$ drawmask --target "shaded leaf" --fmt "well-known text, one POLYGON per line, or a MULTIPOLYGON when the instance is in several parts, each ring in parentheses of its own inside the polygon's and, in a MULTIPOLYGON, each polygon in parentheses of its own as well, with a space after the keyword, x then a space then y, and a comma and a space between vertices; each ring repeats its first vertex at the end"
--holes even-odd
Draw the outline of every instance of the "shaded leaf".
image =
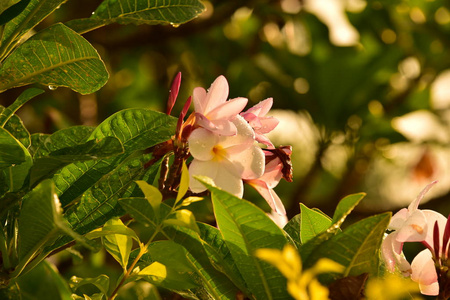
POLYGON ((364 294, 364 289, 368 276, 367 272, 357 276, 352 276, 346 277, 339 279, 332 283, 329 287, 330 294, 329 295, 330 299, 335 300, 344 300, 351 299, 360 300, 365 299, 364 294))
POLYGON ((196 232, 185 227, 175 226, 168 226, 163 229, 165 235, 176 243, 184 247, 188 252, 187 259, 193 267, 197 276, 198 280, 202 285, 198 288, 190 290, 191 298, 193 296, 199 299, 234 299, 238 290, 234 284, 222 273, 218 271, 213 267, 203 246, 203 242, 196 232))
POLYGON ((77 292, 75 291, 80 287, 84 285, 91 284, 97 287, 100 292, 106 296, 108 293, 110 281, 108 276, 107 276, 103 274, 97 277, 93 278, 82 278, 75 276, 70 277, 69 285, 73 292, 77 292))
POLYGON ((5 129, 0 127, 0 168, 5 168, 25 162, 26 151, 21 143, 16 139, 5 129))
POLYGON ((30 186, 34 186, 38 182, 46 178, 53 176, 55 172, 65 166, 74 162, 90 160, 114 156, 123 153, 123 148, 119 140, 113 137, 105 137, 104 139, 98 140, 91 140, 79 145, 64 148, 48 153, 48 156, 36 159, 30 171, 30 186))
POLYGON ((23 12, 27 5, 29 4, 30 0, 21 0, 8 8, 0 14, 0 26, 5 24, 13 19, 17 16, 22 12, 23 12))
POLYGON ((204 181, 200 180, 211 191, 214 210, 217 222, 228 248, 240 271, 252 296, 257 299, 291 299, 286 290, 286 278, 273 266, 256 258, 253 254, 257 249, 266 248, 282 249, 287 242, 287 240, 282 230, 259 208, 248 202, 210 185, 204 181))
POLYGON ((120 205, 124 208, 124 210, 128 213, 138 222, 142 224, 155 230, 167 217, 172 211, 171 207, 170 207, 165 204, 161 204, 158 216, 146 198, 124 198, 119 200, 120 205))
POLYGON ((301 215, 299 214, 298 214, 292 218, 284 227, 283 230, 288 234, 292 241, 299 250, 302 244, 300 238, 301 215))
POLYGON ((26 148, 30 147, 31 137, 30 139, 30 134, 26 128, 25 127, 22 121, 17 115, 13 115, 9 119, 4 126, 4 130, 5 129, 13 136, 26 148))
POLYGON ((183 210, 178 210, 176 211, 165 220, 164 219, 163 224, 168 225, 176 225, 189 228, 190 229, 196 232, 199 232, 199 229, 196 223, 195 218, 192 212, 186 209, 181 209, 183 210))
POLYGON ((44 91, 40 89, 32 88, 26 90, 17 98, 15 102, 3 110, 0 115, 0 127, 4 127, 5 125, 8 121, 21 106, 31 99, 43 93, 44 91))
POLYGON ((313 209, 310 209, 304 205, 305 204, 300 203, 301 212, 300 223, 300 239, 302 244, 306 243, 309 240, 314 237, 318 234, 328 229, 331 224, 331 219, 323 213, 313 209))
POLYGON ((313 251, 305 262, 305 268, 312 266, 317 260, 323 257, 332 259, 345 267, 343 274, 344 277, 349 276, 356 276, 367 272, 376 276, 379 266, 379 252, 384 233, 390 221, 391 213, 389 212, 369 217, 351 225, 343 231, 323 243, 313 251))
POLYGON ((56 24, 37 33, 21 45, 5 59, 0 69, 0 91, 6 90, 11 88, 34 83, 38 83, 49 86, 61 86, 68 87, 77 92, 84 94, 93 93, 102 87, 106 82, 109 76, 103 63, 94 47, 82 37, 71 29, 62 24, 56 24))

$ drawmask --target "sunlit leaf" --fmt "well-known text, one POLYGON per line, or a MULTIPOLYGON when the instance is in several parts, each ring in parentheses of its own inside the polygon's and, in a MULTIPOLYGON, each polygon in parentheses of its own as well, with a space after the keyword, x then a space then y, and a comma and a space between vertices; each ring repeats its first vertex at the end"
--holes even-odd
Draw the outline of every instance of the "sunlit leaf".
POLYGON ((321 212, 319 212, 313 209, 310 209, 304 205, 305 204, 300 203, 301 212, 300 231, 300 239, 302 244, 307 242, 309 240, 314 237, 318 234, 328 229, 331 224, 331 219, 327 216, 321 212))
POLYGON ((167 218, 163 223, 166 225, 176 225, 189 228, 190 229, 196 232, 199 232, 199 229, 196 223, 195 218, 192 212, 186 209, 181 209, 183 210, 178 210, 172 215, 167 218))
POLYGON ((298 214, 289 220, 289 222, 284 226, 283 230, 288 234, 292 241, 298 249, 299 249, 301 245, 300 234, 301 218, 300 214, 298 214))
POLYGON ((145 198, 147 199, 156 215, 160 214, 159 213, 159 208, 161 204, 163 196, 162 195, 160 191, 155 187, 151 185, 144 181, 136 181, 137 184, 144 194, 145 198))
POLYGON ((249 291, 256 299, 291 299, 286 291, 286 278, 280 274, 278 270, 272 266, 256 258, 253 254, 258 248, 268 248, 281 249, 288 242, 283 232, 262 210, 250 203, 212 186, 201 180, 204 185, 211 191, 213 204, 217 223, 219 227, 232 256, 236 263, 245 281, 249 291))
POLYGON ((349 195, 340 200, 338 204, 334 213, 332 223, 337 225, 340 226, 343 222, 348 214, 355 208, 364 197, 366 193, 357 193, 359 194, 355 194, 349 195))
POLYGON ((22 12, 16 17, 5 25, 5 27, 1 41, 0 54, 0 61, 4 56, 4 55, 11 51, 15 44, 21 37, 38 24, 46 17, 63 3, 68 0, 31 0, 22 12))
POLYGON ((69 28, 62 24, 57 24, 45 29, 34 35, 20 46, 7 57, 0 68, 0 91, 6 90, 15 87, 36 83, 56 87, 61 86, 68 87, 82 94, 93 93, 102 87, 106 82, 109 76, 104 65, 95 48, 81 36, 69 28))
MULTIPOLYGON (((112 234, 106 235, 102 237, 103 244, 105 248, 114 258, 122 267, 125 271, 127 269, 128 261, 132 246, 132 238, 127 235, 123 235, 119 233, 114 233, 112 234)), ((106 226, 125 226, 119 218, 113 218, 105 223, 106 226)))
POLYGON ((185 162, 184 160, 182 166, 182 171, 181 175, 180 184, 176 199, 176 203, 178 203, 184 196, 188 190, 189 186, 189 172, 185 162))

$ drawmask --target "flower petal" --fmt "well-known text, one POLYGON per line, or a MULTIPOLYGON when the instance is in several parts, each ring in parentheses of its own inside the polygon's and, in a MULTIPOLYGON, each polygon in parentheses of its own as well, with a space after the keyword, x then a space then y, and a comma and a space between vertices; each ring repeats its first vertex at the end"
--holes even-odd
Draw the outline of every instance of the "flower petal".
POLYGON ((205 191, 206 187, 201 183, 193 177, 200 175, 209 177, 215 181, 216 176, 219 170, 217 162, 213 161, 201 161, 194 159, 191 163, 189 167, 189 174, 190 178, 189 185, 190 190, 195 193, 199 193, 205 191))
POLYGON ((250 125, 245 121, 245 119, 238 115, 233 121, 233 123, 237 129, 237 134, 232 137, 222 137, 220 143, 224 148, 229 148, 233 146, 243 147, 244 148, 248 148, 249 146, 254 144, 254 132, 250 125))
POLYGON ((240 97, 228 101, 215 107, 205 115, 211 120, 220 119, 233 120, 245 107, 247 105, 248 99, 240 97))
POLYGON ((413 202, 408 206, 408 210, 411 212, 417 209, 421 200, 422 200, 426 193, 430 190, 432 186, 438 182, 439 181, 433 181, 424 188, 413 202))
POLYGON ((397 232, 397 241, 402 242, 420 242, 425 240, 428 230, 428 226, 433 226, 433 224, 429 224, 426 218, 424 213, 420 210, 416 210, 409 216, 402 226, 397 232))
POLYGON ((213 82, 206 96, 204 107, 205 108, 204 113, 206 115, 227 100, 229 92, 229 88, 228 83, 225 77, 221 75, 213 82))
POLYGON ((201 87, 195 87, 193 91, 193 100, 195 113, 196 112, 203 114, 205 113, 205 106, 206 102, 205 102, 207 94, 205 89, 201 87))
POLYGON ((427 249, 425 249, 418 254, 413 260, 411 266, 412 271, 411 278, 413 281, 417 282, 422 285, 427 286, 431 285, 439 280, 438 279, 434 262, 432 256, 431 252, 427 249))
POLYGON ((251 146, 251 147, 244 150, 237 154, 229 157, 230 161, 234 164, 242 166, 241 178, 246 179, 255 179, 259 178, 264 174, 265 166, 265 157, 263 152, 260 147, 255 146, 251 146))
POLYGON ((198 160, 205 161, 213 159, 215 155, 213 151, 214 146, 216 145, 219 139, 217 135, 203 128, 200 128, 193 130, 188 139, 190 152, 194 158, 198 160))
POLYGON ((381 254, 387 268, 390 272, 394 272, 396 265, 400 271, 406 276, 410 275, 411 269, 409 262, 401 255, 402 251, 403 243, 401 243, 396 240, 397 232, 393 232, 385 237, 382 243, 381 248, 381 254))
POLYGON ((409 212, 408 209, 404 208, 403 208, 395 214, 392 217, 388 228, 393 230, 397 230, 401 228, 408 217, 409 216, 409 212))
POLYGON ((256 179, 257 180, 249 180, 245 182, 247 183, 253 187, 267 202, 273 211, 280 215, 286 215, 286 211, 285 210, 284 205, 281 200, 278 196, 264 181, 256 179))

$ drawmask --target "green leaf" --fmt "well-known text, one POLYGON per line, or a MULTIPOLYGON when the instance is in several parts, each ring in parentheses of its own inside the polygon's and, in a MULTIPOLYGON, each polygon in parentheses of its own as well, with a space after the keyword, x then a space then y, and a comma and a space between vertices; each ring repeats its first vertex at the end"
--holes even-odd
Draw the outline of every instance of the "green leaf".
POLYGON ((182 167, 182 171, 181 175, 180 184, 176 199, 175 203, 178 203, 184 196, 188 190, 189 188, 189 174, 185 161, 183 161, 182 167))
POLYGON ((232 256, 230 251, 219 230, 219 229, 204 223, 197 223, 200 230, 200 237, 204 243, 204 248, 208 255, 207 256, 210 260, 211 264, 219 271, 223 273, 242 291, 246 294, 250 294, 247 289, 245 281, 241 274, 237 265, 232 256))
POLYGON ((136 181, 137 184, 144 194, 145 197, 151 206, 156 215, 160 214, 159 213, 159 210, 163 197, 160 191, 155 187, 151 185, 144 181, 136 181))
POLYGON ((68 165, 54 176, 54 180, 63 206, 68 204, 75 199, 104 176, 115 169, 118 165, 130 156, 134 151, 143 150, 165 141, 169 140, 175 131, 177 119, 164 114, 145 109, 127 109, 119 112, 111 116, 101 123, 92 133, 88 140, 102 139, 107 136, 117 137, 123 146, 125 153, 121 155, 111 158, 72 164, 68 165))
POLYGON ((139 198, 127 198, 119 199, 119 202, 126 212, 130 214, 136 221, 154 230, 163 222, 172 211, 171 207, 170 207, 165 204, 161 204, 159 214, 156 214, 152 207, 146 198, 139 198))
POLYGON ((71 29, 62 24, 56 24, 37 33, 21 45, 5 59, 0 69, 0 92, 15 87, 36 83, 55 87, 62 86, 71 88, 73 90, 82 94, 87 94, 95 92, 105 84, 109 76, 104 64, 94 47, 82 37, 71 29))
POLYGON ((197 232, 185 227, 175 226, 168 226, 163 229, 164 234, 171 240, 185 248, 188 252, 187 258, 195 271, 196 274, 201 285, 199 288, 190 290, 192 294, 194 294, 189 297, 196 296, 192 299, 234 299, 238 290, 234 284, 222 273, 217 270, 212 266, 207 253, 204 248, 204 243, 199 236, 197 232))
POLYGON ((60 231, 58 223, 61 218, 61 210, 59 201, 55 194, 52 181, 48 180, 43 182, 38 186, 24 198, 18 222, 18 252, 19 266, 15 272, 18 275, 23 267, 40 253, 45 245, 55 239, 60 231))
POLYGON ((103 228, 95 230, 88 233, 84 236, 88 239, 93 239, 106 236, 107 235, 112 235, 116 234, 121 235, 128 236, 135 240, 135 241, 139 243, 140 242, 139 238, 134 231, 126 226, 119 224, 112 225, 107 222, 103 228))
POLYGON ((113 23, 128 24, 146 24, 153 25, 158 24, 171 25, 176 27, 195 18, 205 10, 204 4, 197 0, 171 0, 167 1, 147 0, 104 0, 101 4, 95 11, 91 18, 87 19, 74 20, 66 24, 78 32, 83 33, 99 27, 113 23))
POLYGON ((173 291, 178 291, 190 289, 199 285, 192 279, 195 271, 187 258, 187 253, 186 249, 172 241, 158 241, 150 244, 147 253, 142 256, 137 265, 141 270, 137 275, 156 285, 173 291))
POLYGON ((302 244, 300 238, 301 214, 298 214, 292 218, 285 226, 283 229, 289 236, 294 244, 299 250, 302 244))
POLYGON ((315 262, 324 257, 334 260, 345 267, 345 271, 343 273, 343 277, 350 276, 356 276, 366 272, 373 275, 377 275, 379 267, 379 252, 384 233, 390 221, 391 213, 389 212, 369 217, 353 224, 340 233, 334 236, 319 246, 314 251, 305 262, 305 268, 312 266, 315 262))
POLYGON ((30 145, 30 140, 31 142, 30 134, 26 128, 25 127, 22 121, 17 115, 12 115, 6 123, 3 128, 5 129, 13 136, 27 149, 30 145))
POLYGON ((48 156, 52 152, 65 148, 72 147, 85 143, 88 138, 95 128, 88 126, 74 126, 59 130, 54 133, 50 135, 46 134, 38 133, 31 136, 32 141, 31 146, 29 150, 35 160, 36 159, 41 157, 48 156))
POLYGON ((309 240, 314 237, 318 234, 328 229, 331 224, 331 219, 323 213, 313 209, 310 209, 304 205, 305 204, 300 203, 301 212, 300 231, 300 239, 302 244, 306 243, 309 240))
MULTIPOLYGON (((53 264, 46 260, 44 260, 29 272, 18 277, 17 282, 20 288, 21 295, 32 295, 34 298, 27 298, 23 297, 23 299, 43 299, 50 300, 54 299, 65 300, 72 300, 71 293, 68 283, 61 275, 53 264)), ((14 299, 20 299, 19 297, 14 299)))
POLYGON ((21 106, 31 99, 43 93, 44 91, 40 89, 32 88, 26 90, 17 98, 15 102, 3 110, 0 115, 0 127, 4 127, 5 125, 8 121, 21 106))
POLYGON ((196 223, 195 218, 192 212, 186 209, 181 209, 183 210, 178 210, 173 214, 163 221, 163 224, 168 225, 176 225, 189 228, 190 229, 196 232, 199 232, 199 229, 196 223))
POLYGON ((22 12, 10 22, 8 22, 5 26, 2 38, 0 44, 1 44, 0 51, 0 61, 8 54, 15 45, 15 43, 19 41, 21 37, 38 24, 46 17, 63 3, 68 0, 31 0, 30 2, 22 12))
POLYGON ((13 19, 21 13, 23 12, 26 7, 30 2, 30 0, 21 0, 8 8, 0 14, 0 26, 5 24, 13 19))
POLYGON ((340 201, 337 206, 333 216, 332 224, 335 224, 340 227, 341 224, 343 223, 345 219, 351 212, 360 202, 365 196, 367 194, 363 193, 357 193, 359 194, 355 194, 349 195, 340 200, 340 201))
MULTIPOLYGON (((129 256, 131 252, 132 244, 132 238, 127 235, 123 235, 119 233, 112 234, 106 235, 102 237, 103 244, 105 248, 122 267, 126 271, 128 263, 129 256)), ((105 223, 105 226, 121 226, 126 227, 121 220, 117 218, 113 218, 105 223)))
POLYGON ((86 143, 60 149, 48 153, 48 156, 36 159, 30 171, 30 186, 32 186, 46 178, 53 176, 55 172, 65 166, 78 161, 92 160, 114 156, 123 153, 123 148, 119 140, 113 137, 105 137, 104 139, 87 141, 86 143))
POLYGON ((287 242, 287 240, 282 230, 260 209, 254 205, 208 184, 200 178, 200 181, 211 191, 213 204, 217 223, 234 260, 235 260, 240 272, 245 280, 249 291, 255 299, 290 299, 285 287, 287 283, 285 277, 274 267, 256 258, 253 254, 257 249, 266 248, 282 249, 287 242))
POLYGON ((75 276, 70 277, 69 285, 73 292, 77 292, 75 291, 80 287, 84 285, 91 284, 97 287, 100 292, 106 296, 108 293, 110 281, 108 276, 107 276, 103 274, 97 277, 93 278, 82 278, 75 276))
POLYGON ((0 169, 5 168, 25 162, 26 150, 20 142, 16 139, 5 129, 0 127, 0 169))
MULTIPOLYGON (((64 217, 67 219, 72 229, 79 234, 85 234, 101 226, 107 221, 113 217, 122 216, 124 212, 117 200, 122 197, 128 197, 133 191, 133 187, 135 180, 148 176, 152 178, 156 175, 158 169, 158 165, 154 165, 147 169, 143 167, 152 155, 147 154, 124 162, 112 172, 105 176, 92 187, 84 193, 78 205, 71 206, 65 213, 64 217)), ((56 242, 53 248, 63 245, 71 240, 69 237, 63 237, 56 242)))

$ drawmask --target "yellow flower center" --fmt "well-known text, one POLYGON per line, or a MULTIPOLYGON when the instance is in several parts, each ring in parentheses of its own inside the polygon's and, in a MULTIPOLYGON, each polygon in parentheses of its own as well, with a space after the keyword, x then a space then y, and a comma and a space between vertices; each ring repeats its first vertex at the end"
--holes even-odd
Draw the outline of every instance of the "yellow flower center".
POLYGON ((219 145, 215 145, 212 150, 212 151, 214 154, 214 159, 219 160, 219 161, 226 157, 226 151, 223 147, 219 145))

